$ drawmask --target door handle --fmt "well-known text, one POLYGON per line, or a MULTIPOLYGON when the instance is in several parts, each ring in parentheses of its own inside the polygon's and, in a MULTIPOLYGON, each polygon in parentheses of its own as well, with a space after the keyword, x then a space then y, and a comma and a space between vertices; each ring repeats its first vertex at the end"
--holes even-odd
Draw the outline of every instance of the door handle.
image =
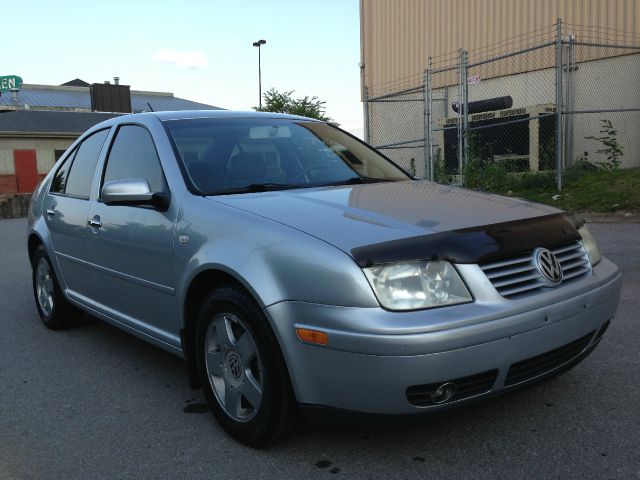
POLYGON ((53 209, 49 208, 47 210, 46 208, 46 212, 47 216, 52 217, 55 215, 55 211, 53 209))
POLYGON ((96 216, 91 219, 88 220, 88 225, 93 228, 99 228, 103 225, 102 224, 99 216, 96 216))

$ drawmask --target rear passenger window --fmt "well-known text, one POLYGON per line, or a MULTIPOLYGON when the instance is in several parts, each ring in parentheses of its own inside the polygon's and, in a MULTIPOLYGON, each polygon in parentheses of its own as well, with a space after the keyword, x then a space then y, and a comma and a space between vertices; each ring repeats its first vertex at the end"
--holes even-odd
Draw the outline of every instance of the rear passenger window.
POLYGON ((70 166, 77 151, 77 148, 67 157, 59 167, 56 172, 51 183, 50 192, 55 193, 64 193, 68 174, 70 166))
POLYGON ((125 125, 119 128, 109 154, 103 180, 103 184, 110 181, 128 179, 146 179, 152 192, 165 191, 165 183, 158 155, 150 133, 145 128, 134 125, 125 125))
POLYGON ((89 198, 91 186, 95 171, 96 166, 100 153, 108 132, 108 128, 93 134, 84 140, 80 145, 77 150, 67 178, 64 193, 68 195, 83 198, 89 198))

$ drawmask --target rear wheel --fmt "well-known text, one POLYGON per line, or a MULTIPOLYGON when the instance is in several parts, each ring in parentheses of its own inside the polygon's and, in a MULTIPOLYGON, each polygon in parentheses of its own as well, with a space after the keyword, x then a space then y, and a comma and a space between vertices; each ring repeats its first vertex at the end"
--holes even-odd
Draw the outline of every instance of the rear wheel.
POLYGON ((65 299, 63 295, 49 259, 43 247, 39 246, 34 253, 32 260, 32 266, 33 270, 32 274, 33 290, 36 305, 40 318, 46 327, 55 330, 66 328, 72 325, 73 318, 77 315, 77 310, 65 299))
POLYGON ((287 369, 275 337, 261 309, 247 292, 234 285, 216 290, 206 298, 200 310, 197 327, 197 353, 198 367, 205 396, 211 409, 221 425, 230 435, 249 446, 260 447, 272 444, 286 435, 294 422, 296 408, 287 369))

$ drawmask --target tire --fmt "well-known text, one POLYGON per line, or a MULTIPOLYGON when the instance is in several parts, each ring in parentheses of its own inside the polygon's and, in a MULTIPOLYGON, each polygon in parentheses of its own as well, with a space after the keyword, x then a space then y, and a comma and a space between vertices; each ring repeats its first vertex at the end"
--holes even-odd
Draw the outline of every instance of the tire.
POLYGON ((253 298, 244 290, 236 286, 226 286, 213 291, 205 300, 199 311, 196 330, 196 357, 201 383, 205 397, 215 417, 228 434, 242 443, 255 448, 268 446, 285 437, 295 422, 297 408, 285 362, 274 334, 264 314, 253 298))
POLYGON ((35 251, 32 258, 32 283, 35 303, 40 317, 44 325, 49 329, 56 330, 67 328, 73 325, 73 321, 76 317, 78 312, 66 299, 62 292, 49 259, 43 247, 39 246, 35 251))

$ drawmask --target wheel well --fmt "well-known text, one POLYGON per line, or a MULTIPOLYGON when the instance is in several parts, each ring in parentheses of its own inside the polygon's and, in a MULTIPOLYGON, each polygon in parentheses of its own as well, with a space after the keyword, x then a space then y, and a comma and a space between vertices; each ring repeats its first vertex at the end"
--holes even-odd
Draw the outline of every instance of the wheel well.
POLYGON ((185 297, 183 316, 184 320, 181 332, 181 339, 183 346, 183 352, 188 363, 189 377, 189 381, 192 388, 199 388, 200 384, 197 369, 196 361, 194 353, 195 347, 195 330, 198 311, 207 295, 215 289, 224 285, 234 284, 242 288, 244 288, 238 280, 228 273, 220 270, 206 270, 201 272, 191 281, 185 297))
POLYGON ((32 233, 29 237, 28 240, 28 253, 30 261, 31 261, 35 252, 35 251, 42 243, 41 239, 35 234, 32 233))

